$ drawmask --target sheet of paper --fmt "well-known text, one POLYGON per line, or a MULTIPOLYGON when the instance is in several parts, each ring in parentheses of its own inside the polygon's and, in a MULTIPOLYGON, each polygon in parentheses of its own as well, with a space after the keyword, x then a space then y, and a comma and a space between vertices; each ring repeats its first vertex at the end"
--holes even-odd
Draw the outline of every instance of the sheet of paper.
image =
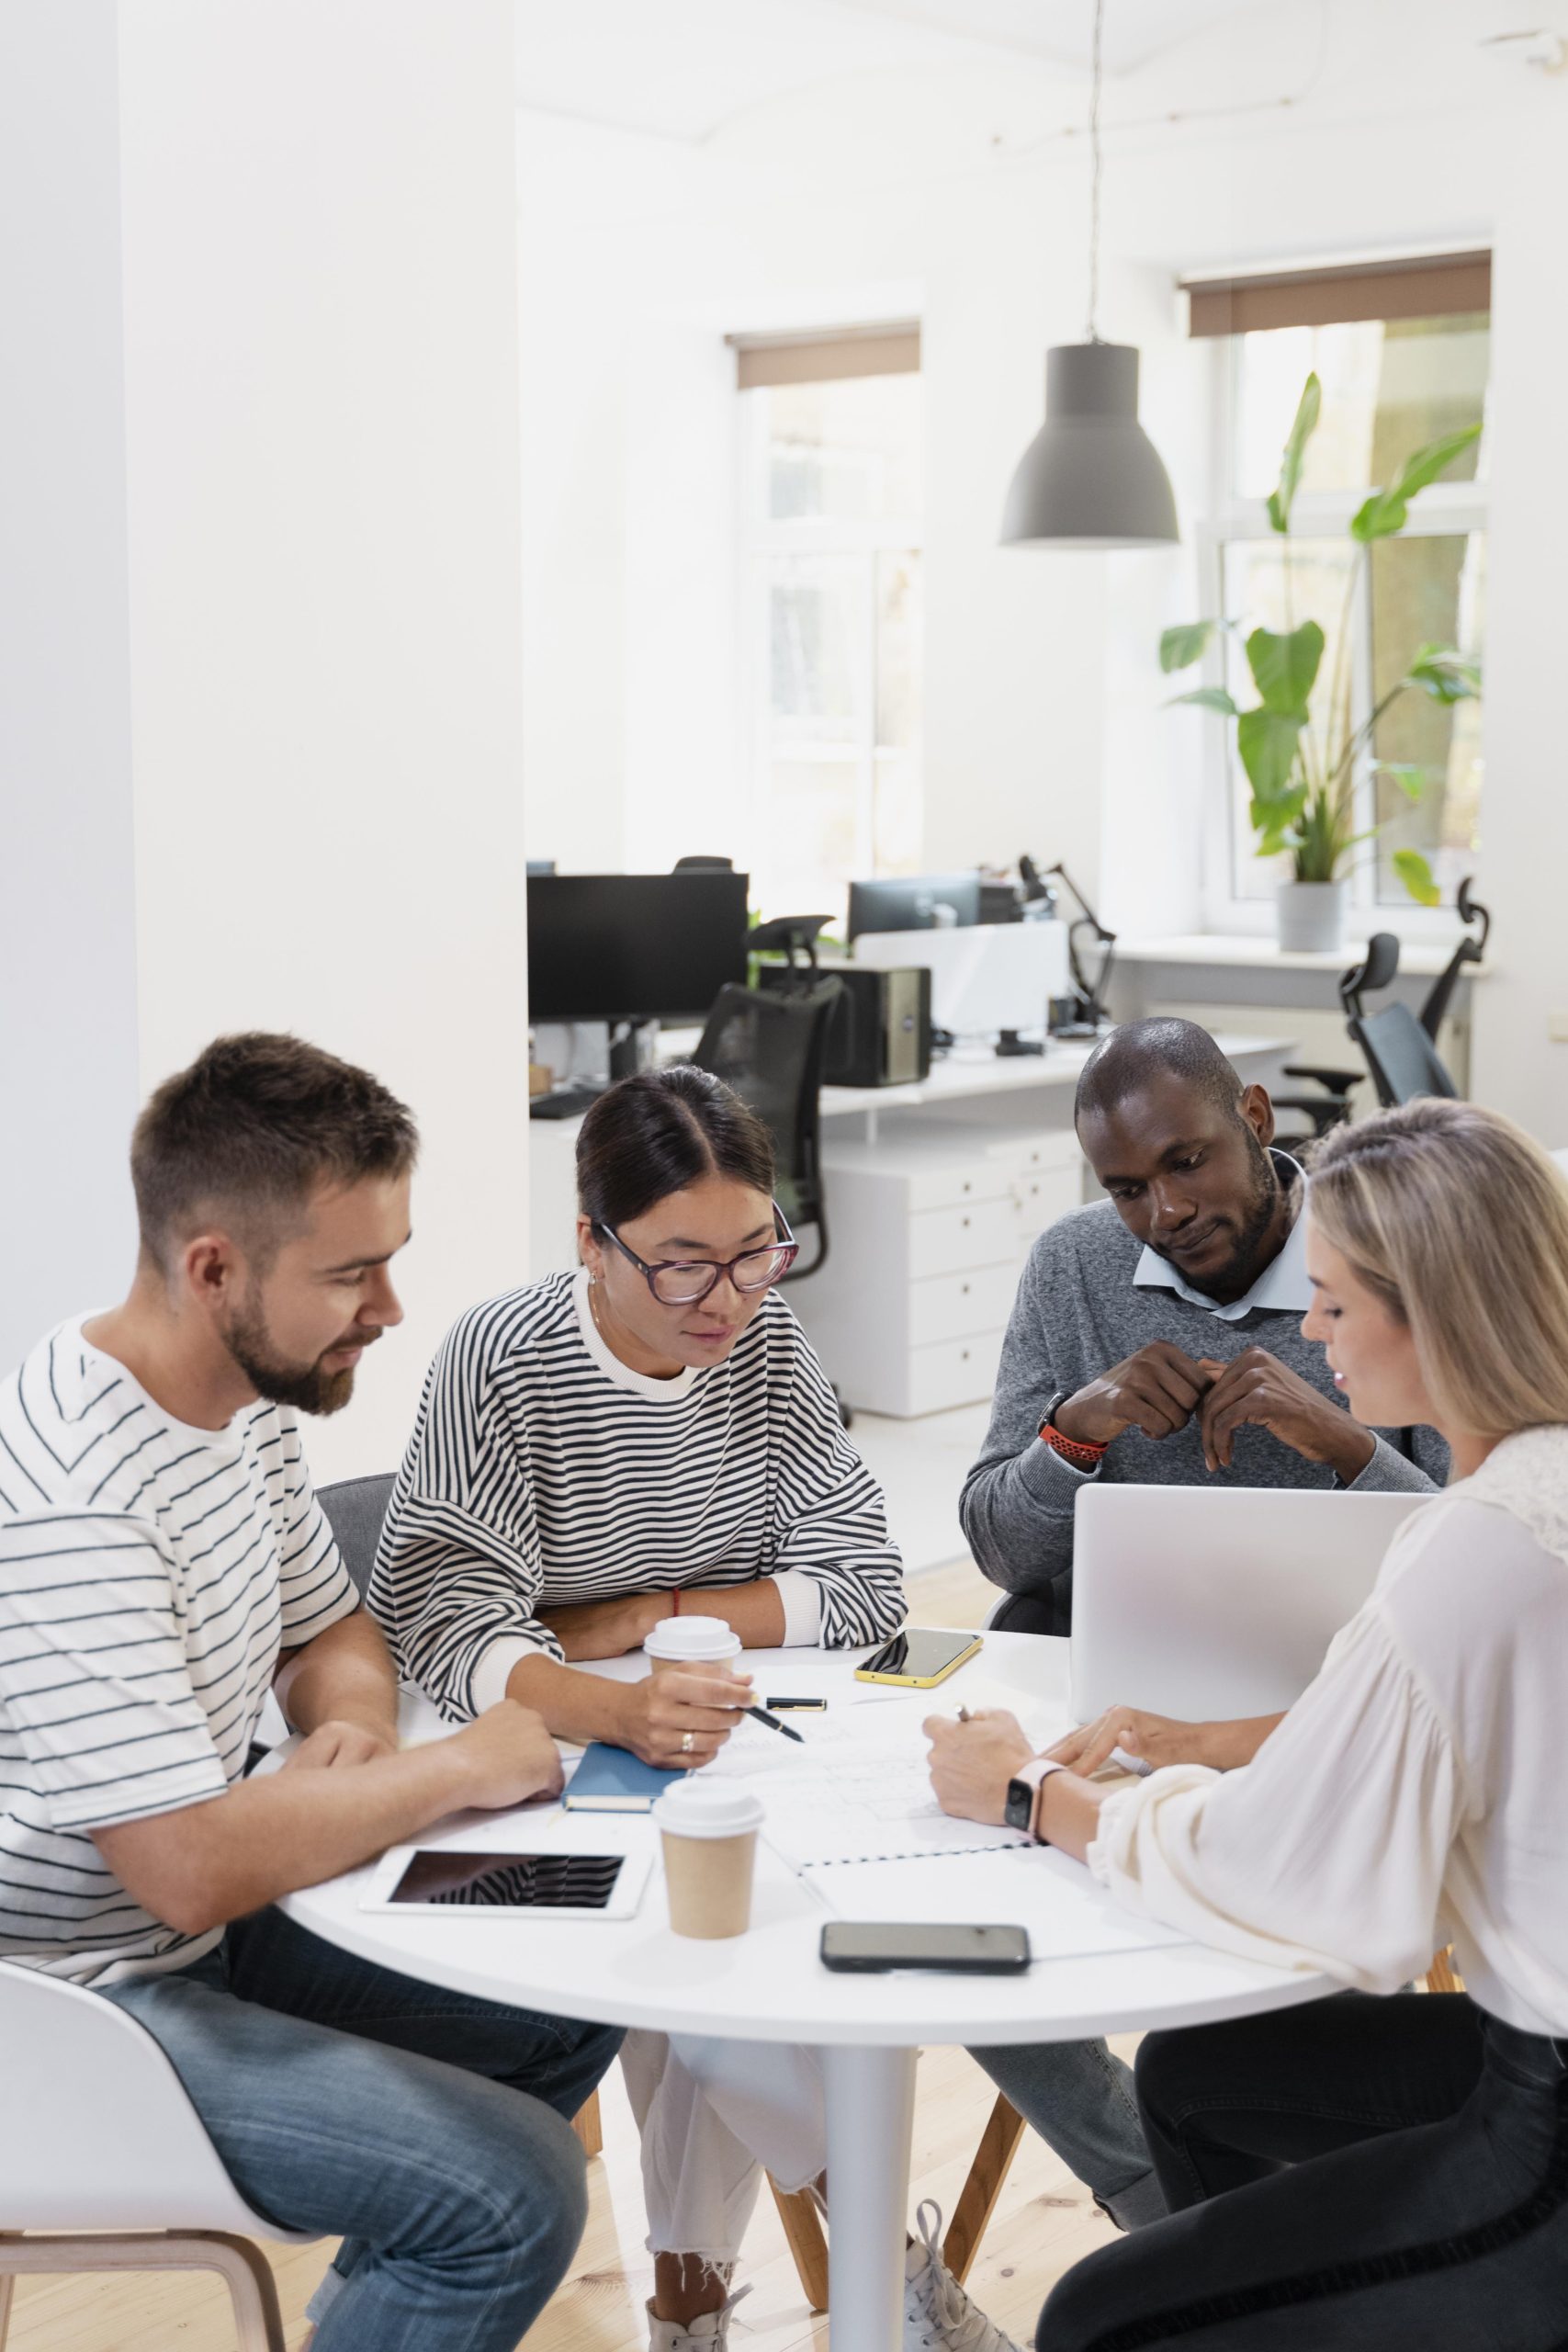
POLYGON ((1061 1959, 1179 1944, 1188 1940, 1179 1931, 1141 1918, 1117 1905, 1083 1866, 1066 1856, 1035 1846, 998 1851, 953 1854, 940 1861, 889 1861, 811 1868, 804 1875, 829 1908, 841 1918, 885 1923, 928 1923, 934 1920, 1019 1925, 1027 1928, 1033 1960, 1061 1959))
POLYGON ((1021 1841, 1013 1832, 952 1818, 942 1813, 931 1790, 923 1740, 916 1730, 890 1737, 859 1737, 841 1728, 838 1736, 804 1752, 787 1742, 788 1757, 755 1771, 741 1769, 756 1762, 756 1747, 734 1755, 724 1773, 753 1787, 766 1808, 762 1836, 797 1871, 812 1864, 900 1856, 961 1852, 1021 1841))

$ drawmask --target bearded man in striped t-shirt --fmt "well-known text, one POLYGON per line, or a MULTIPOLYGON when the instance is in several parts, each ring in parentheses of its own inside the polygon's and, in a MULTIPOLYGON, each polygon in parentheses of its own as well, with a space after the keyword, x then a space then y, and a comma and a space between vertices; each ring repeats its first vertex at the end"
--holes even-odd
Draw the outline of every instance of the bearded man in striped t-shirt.
POLYGON ((254 1035, 220 1039, 154 1094, 138 1122, 130 1155, 141 1239, 135 1281, 121 1306, 58 1326, 0 1387, 0 1959, 85 1984, 135 2017, 167 2052, 242 2196, 283 2226, 345 2240, 314 2306, 320 2352, 510 2352, 565 2274, 583 2223, 583 2158, 569 2123, 615 2053, 615 2031, 468 2001, 350 1958, 291 1925, 273 1905, 287 1893, 338 1874, 462 1806, 507 1806, 561 1785, 557 1750, 536 1713, 505 1700, 444 1741, 398 1753, 394 1671, 379 1631, 360 1606, 306 1470, 298 1417, 345 1406, 362 1353, 401 1318, 389 1265, 407 1239, 416 1134, 411 1114, 375 1079, 295 1038, 254 1035), (303 1737, 284 1770, 245 1780, 249 1746, 270 1690, 303 1737))

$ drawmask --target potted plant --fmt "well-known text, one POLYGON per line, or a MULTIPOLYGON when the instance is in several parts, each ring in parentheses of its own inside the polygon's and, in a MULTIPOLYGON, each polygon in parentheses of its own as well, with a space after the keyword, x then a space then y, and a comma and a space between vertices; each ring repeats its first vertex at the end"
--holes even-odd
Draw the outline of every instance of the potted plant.
MULTIPOLYGON (((1202 686, 1175 698, 1235 720, 1237 753, 1251 787, 1250 817, 1260 858, 1291 853, 1294 875, 1278 892, 1279 944, 1283 948, 1337 950, 1342 941, 1347 873, 1352 852, 1382 830, 1378 824, 1357 831, 1355 801, 1360 764, 1371 748, 1378 721, 1401 695, 1416 691, 1448 706, 1481 694, 1479 666, 1453 649, 1425 642, 1416 649, 1404 673, 1358 726, 1351 722, 1346 669, 1356 575, 1370 546, 1404 529, 1411 498, 1438 479, 1481 432, 1477 422, 1416 450, 1390 486, 1371 492, 1352 519, 1348 533, 1359 556, 1349 570, 1334 670, 1325 695, 1317 693, 1325 638, 1320 623, 1309 617, 1283 632, 1255 627, 1242 648, 1258 701, 1243 710, 1223 685, 1202 686)), ((1288 615, 1291 604, 1291 516, 1306 447, 1319 418, 1322 387, 1314 373, 1306 381, 1282 456, 1279 484, 1267 502, 1270 526, 1281 537, 1288 615)), ((1207 620, 1166 629, 1159 643, 1161 669, 1175 673, 1200 661, 1217 632, 1238 628, 1232 620, 1207 620)), ((1412 899, 1436 906, 1439 895, 1427 861, 1417 850, 1402 847, 1391 860, 1412 899)), ((1413 801, 1426 790, 1425 772, 1407 763, 1376 763, 1413 801)))

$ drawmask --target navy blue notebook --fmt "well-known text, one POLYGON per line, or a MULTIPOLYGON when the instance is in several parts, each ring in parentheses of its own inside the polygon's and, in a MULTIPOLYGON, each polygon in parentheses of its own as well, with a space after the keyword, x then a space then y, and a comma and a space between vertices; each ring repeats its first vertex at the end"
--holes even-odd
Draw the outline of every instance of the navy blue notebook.
POLYGON ((647 1812, 669 1785, 687 1776, 679 1769, 660 1769, 645 1764, 628 1750, 597 1742, 590 1744, 567 1786, 563 1801, 566 1809, 608 1812, 647 1812))

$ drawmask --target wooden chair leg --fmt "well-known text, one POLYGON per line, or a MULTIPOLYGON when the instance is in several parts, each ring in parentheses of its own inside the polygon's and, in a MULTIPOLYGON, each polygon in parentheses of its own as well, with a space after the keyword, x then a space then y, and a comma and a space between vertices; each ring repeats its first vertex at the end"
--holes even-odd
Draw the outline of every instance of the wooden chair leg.
POLYGON ((998 2094, 987 2121, 943 2241, 942 2258, 957 2281, 964 2282, 1025 2128, 1024 2120, 1005 2097, 998 2094))
POLYGON ((226 2280, 232 2303, 239 2352, 287 2352, 281 2317, 271 2267, 259 2248, 245 2238, 219 2232, 164 2233, 160 2232, 46 2236, 0 2235, 0 2264, 6 2272, 56 2275, 87 2271, 215 2270, 226 2280))
POLYGON ((1454 1970, 1451 1961, 1451 1948, 1445 1948, 1435 1955, 1426 1975, 1425 1984, 1428 1993, 1463 1992, 1464 1988, 1462 1981, 1454 1970))
POLYGON ((591 2159, 602 2154, 604 2143, 599 2092, 595 2089, 577 2113, 572 2125, 587 2157, 591 2159))
POLYGON ((783 2191, 770 2176, 771 2187, 801 2285, 813 2313, 825 2312, 829 2305, 829 2253, 816 2200, 807 2189, 793 2193, 783 2191))

